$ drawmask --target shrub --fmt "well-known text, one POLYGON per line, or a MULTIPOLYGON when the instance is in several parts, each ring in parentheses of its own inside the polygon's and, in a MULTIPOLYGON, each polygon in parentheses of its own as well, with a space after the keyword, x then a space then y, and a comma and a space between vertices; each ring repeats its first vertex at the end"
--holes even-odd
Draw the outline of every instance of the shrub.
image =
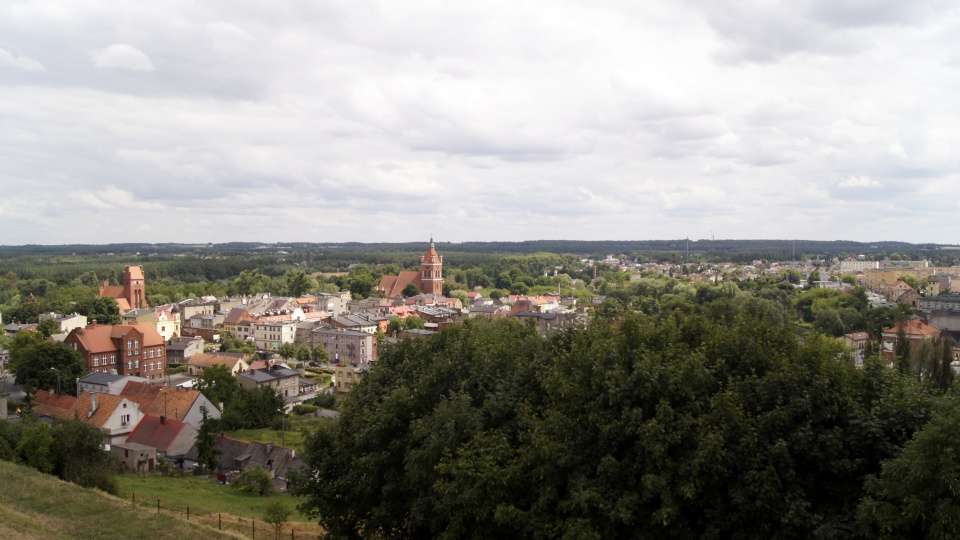
POLYGON ((293 409, 294 414, 301 416, 309 415, 317 411, 319 407, 315 405, 306 403, 295 406, 293 409))
POLYGON ((268 496, 274 494, 275 488, 272 479, 267 471, 259 467, 253 467, 243 471, 238 477, 231 482, 231 485, 241 493, 262 496, 268 496))

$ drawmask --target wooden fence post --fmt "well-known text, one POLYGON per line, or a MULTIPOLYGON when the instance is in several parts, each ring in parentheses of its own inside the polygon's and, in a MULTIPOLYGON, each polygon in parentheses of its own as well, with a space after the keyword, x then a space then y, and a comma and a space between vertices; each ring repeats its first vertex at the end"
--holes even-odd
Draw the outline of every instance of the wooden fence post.
POLYGON ((159 515, 160 511, 160 500, 158 497, 157 506, 157 512, 159 515))
POLYGON ((222 530, 222 514, 218 513, 218 530, 222 530))

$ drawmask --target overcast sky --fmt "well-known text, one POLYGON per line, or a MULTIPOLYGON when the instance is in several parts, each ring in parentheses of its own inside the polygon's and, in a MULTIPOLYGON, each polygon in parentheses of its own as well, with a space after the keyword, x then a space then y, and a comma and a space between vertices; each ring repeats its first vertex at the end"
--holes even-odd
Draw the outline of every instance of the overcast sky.
POLYGON ((303 241, 466 241, 556 239, 781 238, 957 242, 960 187, 960 10, 949 0, 849 0, 523 1, 213 1, 5 0, 0 3, 0 244, 148 242, 303 241))

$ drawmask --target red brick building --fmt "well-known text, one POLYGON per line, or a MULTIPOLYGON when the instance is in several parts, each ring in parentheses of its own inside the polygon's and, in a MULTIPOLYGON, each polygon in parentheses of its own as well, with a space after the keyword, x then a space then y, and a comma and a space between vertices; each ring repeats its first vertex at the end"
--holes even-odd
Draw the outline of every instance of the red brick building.
POLYGON ((121 314, 125 313, 132 310, 148 307, 146 300, 145 289, 145 281, 142 266, 127 266, 124 271, 123 282, 123 286, 111 286, 108 281, 104 281, 98 292, 98 297, 110 297, 116 300, 121 314))
POLYGON ((152 379, 162 379, 166 372, 166 344, 152 323, 136 323, 120 325, 102 325, 94 323, 84 328, 73 329, 63 342, 81 353, 85 360, 89 371, 132 375, 152 379))
POLYGON ((395 298, 402 295, 405 288, 411 284, 415 286, 424 294, 431 294, 439 296, 443 294, 442 257, 435 249, 432 237, 428 249, 421 258, 421 271, 403 271, 396 275, 386 275, 382 277, 380 282, 376 288, 377 292, 382 294, 387 298, 395 298))

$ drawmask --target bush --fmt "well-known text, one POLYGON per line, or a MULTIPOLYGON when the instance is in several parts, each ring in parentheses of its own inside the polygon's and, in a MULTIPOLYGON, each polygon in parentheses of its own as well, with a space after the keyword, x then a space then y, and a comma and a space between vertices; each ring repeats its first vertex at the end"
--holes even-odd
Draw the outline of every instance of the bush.
POLYGON ((296 406, 293 409, 294 414, 301 416, 309 415, 317 411, 319 407, 311 404, 304 403, 296 406))
POLYGON ((272 479, 267 471, 259 467, 253 467, 245 470, 235 479, 230 484, 237 490, 242 493, 260 496, 268 496, 275 493, 275 488, 272 479))
POLYGON ((334 394, 321 394, 316 397, 306 401, 303 403, 315 406, 318 408, 337 410, 337 400, 334 394))

